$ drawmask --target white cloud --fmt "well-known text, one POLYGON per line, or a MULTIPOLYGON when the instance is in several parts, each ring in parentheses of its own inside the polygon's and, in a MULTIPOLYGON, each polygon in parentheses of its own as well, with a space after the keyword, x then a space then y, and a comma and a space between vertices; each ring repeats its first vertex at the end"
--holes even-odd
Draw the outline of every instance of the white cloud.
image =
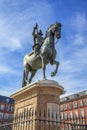
POLYGON ((80 45, 80 46, 85 44, 85 36, 78 34, 76 34, 73 40, 73 44, 80 45))
POLYGON ((0 87, 0 95, 2 95, 9 96, 10 94, 10 92, 4 89, 4 86, 2 90, 0 87))
POLYGON ((16 49, 14 48, 21 48, 21 43, 18 39, 14 38, 11 38, 10 41, 11 45, 10 45, 13 51, 14 50, 16 49))
POLYGON ((0 76, 1 74, 10 73, 8 74, 12 73, 15 74, 16 73, 15 70, 14 70, 9 66, 5 65, 7 66, 3 65, 0 65, 0 76))
POLYGON ((6 66, 0 66, 0 73, 8 73, 8 72, 12 70, 8 67, 6 66))
MULTIPOLYGON (((0 48, 6 48, 12 51, 17 50, 15 49, 19 49, 24 46, 22 45, 24 44, 26 45, 25 41, 29 41, 28 42, 32 44, 33 43, 31 43, 33 38, 32 37, 32 33, 33 27, 36 21, 37 22, 38 22, 43 26, 42 24, 44 19, 46 19, 46 21, 45 26, 50 20, 49 18, 52 14, 52 10, 51 5, 46 2, 47 3, 43 3, 39 1, 38 0, 36 5, 36 3, 32 1, 28 9, 28 6, 26 9, 22 10, 21 6, 20 1, 16 2, 17 1, 13 1, 13 2, 9 4, 11 5, 8 4, 9 8, 12 8, 13 6, 13 12, 10 12, 8 16, 8 13, 4 11, 4 7, 2 10, 3 10, 0 14, 0 48), (18 5, 20 9, 20 11, 19 9, 17 13, 18 5), (45 16, 44 13, 44 12, 46 12, 45 16)), ((2 4, 4 4, 3 2, 2 4)))
POLYGON ((0 49, 5 48, 6 48, 12 51, 13 50, 15 50, 21 48, 21 42, 20 38, 17 38, 19 37, 14 34, 14 30, 13 29, 11 24, 10 26, 9 18, 6 19, 1 19, 0 24, 0 49))
MULTIPOLYGON (((59 81, 59 84, 63 86, 65 91, 67 92, 63 95, 61 96, 69 95, 75 93, 79 91, 82 91, 87 89, 87 83, 85 78, 78 78, 80 77, 76 78, 78 77, 73 77, 72 75, 68 75, 67 73, 65 74, 60 75, 57 77, 55 77, 55 79, 58 83, 59 81)), ((74 76, 76 76, 75 73, 74 76)))
POLYGON ((1 49, 6 48, 12 51, 19 49, 22 47, 21 42, 19 39, 13 37, 9 37, 9 35, 7 39, 6 37, 3 39, 5 40, 1 39, 0 40, 2 44, 0 46, 1 49))
POLYGON ((87 25, 87 21, 86 14, 84 13, 76 12, 75 17, 73 17, 72 22, 71 22, 73 26, 74 28, 75 26, 75 30, 80 33, 84 33, 82 32, 87 31, 87 27, 86 29, 87 25))
POLYGON ((80 67, 79 69, 76 65, 75 58, 74 60, 72 59, 67 59, 69 60, 64 60, 61 62, 60 69, 61 72, 64 73, 70 74, 77 73, 80 71, 80 67))
POLYGON ((12 86, 8 87, 10 86, 1 86, 0 89, 0 95, 10 96, 12 93, 16 92, 17 88, 12 86))

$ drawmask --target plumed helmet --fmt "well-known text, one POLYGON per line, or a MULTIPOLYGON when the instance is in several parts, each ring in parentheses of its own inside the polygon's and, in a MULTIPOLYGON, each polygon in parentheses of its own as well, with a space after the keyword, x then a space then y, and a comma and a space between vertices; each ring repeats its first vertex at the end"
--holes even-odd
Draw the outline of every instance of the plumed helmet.
POLYGON ((38 33, 38 34, 43 35, 41 28, 38 33))

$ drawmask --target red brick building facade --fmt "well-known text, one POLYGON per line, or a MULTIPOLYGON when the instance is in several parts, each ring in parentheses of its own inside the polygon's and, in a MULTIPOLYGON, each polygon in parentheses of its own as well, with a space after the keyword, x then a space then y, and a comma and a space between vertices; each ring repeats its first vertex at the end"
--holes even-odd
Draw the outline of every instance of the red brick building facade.
MULTIPOLYGON (((71 121, 69 120, 80 118, 85 119, 84 121, 83 119, 83 123, 85 120, 86 125, 87 123, 87 90, 85 91, 83 91, 69 96, 61 98, 60 101, 60 106, 61 116, 61 120, 66 120, 71 121)), ((79 119, 78 122, 79 124, 79 119)))
POLYGON ((0 121, 1 125, 3 122, 7 122, 11 119, 13 118, 14 114, 14 100, 11 98, 5 96, 1 96, 0 94, 0 121))

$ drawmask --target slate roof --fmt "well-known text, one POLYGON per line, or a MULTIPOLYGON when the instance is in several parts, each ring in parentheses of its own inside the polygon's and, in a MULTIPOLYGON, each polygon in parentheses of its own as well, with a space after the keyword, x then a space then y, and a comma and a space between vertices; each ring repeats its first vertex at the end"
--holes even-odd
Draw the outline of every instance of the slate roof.
POLYGON ((12 98, 5 96, 0 95, 0 102, 12 104, 14 104, 14 100, 12 98))

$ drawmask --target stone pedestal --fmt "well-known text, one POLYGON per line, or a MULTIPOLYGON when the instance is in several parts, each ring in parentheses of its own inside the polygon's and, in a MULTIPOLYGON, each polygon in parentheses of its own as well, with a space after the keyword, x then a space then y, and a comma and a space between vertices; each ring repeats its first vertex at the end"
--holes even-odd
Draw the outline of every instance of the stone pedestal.
MULTIPOLYGON (((44 129, 44 127, 45 127, 43 122, 39 126, 38 121, 42 120, 43 119, 44 121, 50 119, 48 120, 52 120, 52 118, 54 118, 54 119, 59 121, 60 114, 59 109, 60 111, 59 107, 60 101, 59 96, 64 93, 64 88, 55 81, 49 80, 41 80, 43 81, 38 81, 31 84, 23 88, 22 88, 16 92, 12 95, 11 96, 15 101, 15 109, 14 114, 17 115, 25 111, 30 111, 28 110, 32 111, 32 114, 30 116, 32 115, 32 117, 35 121, 33 125, 33 129, 31 126, 31 130, 37 130, 38 128, 39 127, 41 127, 40 130, 44 129), (53 115, 54 117, 52 117, 53 115)), ((50 124, 53 130, 52 121, 51 124, 50 124)), ((46 125, 48 124, 46 121, 46 125)), ((23 130, 27 130, 26 128, 23 130)))

